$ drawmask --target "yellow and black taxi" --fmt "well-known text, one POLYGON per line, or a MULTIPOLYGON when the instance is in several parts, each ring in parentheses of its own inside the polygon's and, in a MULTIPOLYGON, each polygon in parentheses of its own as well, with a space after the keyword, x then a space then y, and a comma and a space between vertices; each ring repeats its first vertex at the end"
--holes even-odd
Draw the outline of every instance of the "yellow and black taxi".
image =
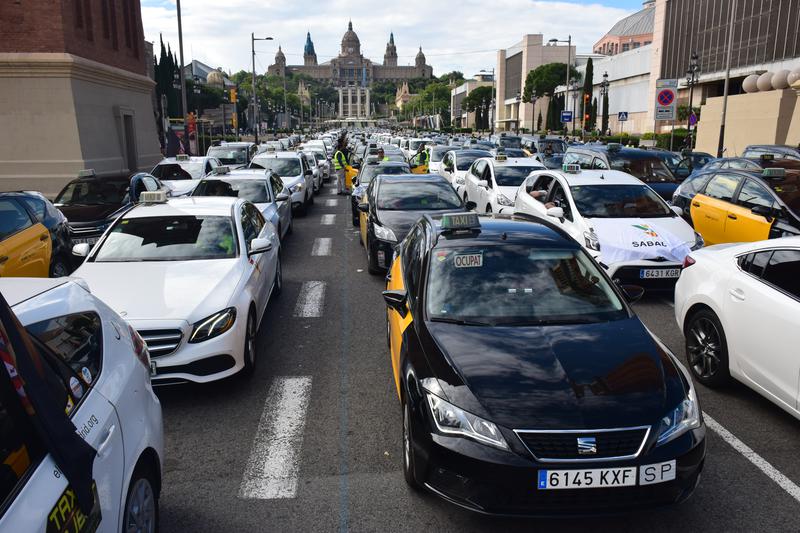
POLYGON ((459 197, 449 182, 438 174, 417 175, 411 174, 382 174, 372 179, 358 207, 359 212, 360 240, 367 252, 368 272, 375 274, 385 272, 394 254, 394 249, 398 242, 402 241, 413 224, 423 215, 430 214, 465 211, 475 207, 473 203, 465 204, 459 197))
POLYGON ((424 488, 457 505, 481 513, 508 515, 546 515, 611 512, 681 502, 689 497, 697 485, 705 456, 705 425, 689 374, 667 347, 647 330, 625 301, 641 296, 642 288, 616 286, 578 243, 550 222, 463 213, 421 218, 402 242, 387 278, 387 331, 394 380, 402 408, 403 469, 407 483, 414 488, 424 488))
POLYGON ((71 270, 71 242, 69 226, 66 217, 49 202, 41 193, 27 191, 0 193, 0 277, 56 277, 67 276, 71 270))
POLYGON ((750 242, 800 234, 800 172, 783 168, 766 168, 759 172, 728 169, 705 172, 693 177, 690 183, 682 184, 680 196, 692 195, 688 201, 690 217, 696 231, 700 233, 707 245, 734 242, 750 242))

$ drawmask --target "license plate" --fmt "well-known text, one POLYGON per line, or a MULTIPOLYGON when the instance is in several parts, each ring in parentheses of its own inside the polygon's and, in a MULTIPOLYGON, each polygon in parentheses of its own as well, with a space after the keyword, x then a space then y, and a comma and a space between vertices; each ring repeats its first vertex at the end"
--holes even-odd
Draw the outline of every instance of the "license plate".
POLYGON ((150 375, 152 376, 156 376, 157 374, 157 365, 156 361, 152 361, 151 359, 150 364, 150 375))
POLYGON ((666 482, 674 480, 676 476, 676 460, 667 462, 631 467, 570 470, 539 470, 537 488, 541 490, 564 489, 610 488, 636 486, 638 480, 638 485, 642 486, 666 482))
POLYGON ((653 279, 676 278, 680 276, 681 269, 677 268, 673 268, 669 269, 640 269, 640 279, 653 279))
POLYGON ((92 245, 96 244, 99 239, 99 237, 91 237, 87 238, 76 238, 72 239, 73 244, 82 244, 84 243, 92 245))

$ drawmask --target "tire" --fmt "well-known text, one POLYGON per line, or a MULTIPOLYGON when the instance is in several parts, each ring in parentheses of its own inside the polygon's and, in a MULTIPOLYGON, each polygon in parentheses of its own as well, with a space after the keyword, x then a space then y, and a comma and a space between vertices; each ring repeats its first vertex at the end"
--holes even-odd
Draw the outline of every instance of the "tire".
POLYGON ((247 321, 244 345, 244 367, 241 372, 245 377, 249 377, 253 375, 255 369, 257 357, 256 348, 256 334, 257 334, 255 314, 252 309, 248 314, 247 321))
POLYGON ((726 337, 720 321, 714 312, 709 309, 701 309, 690 316, 686 323, 685 330, 685 343, 687 360, 690 371, 696 380, 709 387, 717 387, 725 385, 731 381, 726 337))
POLYGON ((293 232, 293 221, 294 220, 290 221, 289 225, 286 231, 286 236, 291 235, 293 232))
POLYGON ((491 205, 487 205, 485 211, 487 213, 492 213, 492 209, 491 205))
POLYGON ((417 492, 423 490, 423 485, 417 481, 415 474, 417 463, 417 458, 414 451, 413 440, 413 434, 411 430, 410 417, 410 408, 404 398, 403 405, 402 434, 403 456, 403 471, 405 480, 409 487, 417 492))
POLYGON ((271 298, 277 298, 281 294, 282 290, 282 267, 280 255, 277 257, 276 272, 273 284, 273 288, 271 298))
POLYGON ((158 483, 150 468, 140 464, 134 472, 129 485, 123 511, 123 531, 140 531, 144 533, 154 533, 158 530, 159 514, 158 501, 159 495, 156 489, 158 483))
POLYGON ((367 235, 367 243, 365 244, 365 248, 367 255, 367 267, 368 273, 373 275, 377 275, 382 273, 382 269, 377 265, 377 259, 373 257, 373 253, 372 248, 370 244, 369 238, 367 235))
POLYGON ((314 199, 315 194, 314 194, 313 190, 312 190, 309 196, 308 201, 308 205, 314 205, 315 201, 315 197, 314 199))
POLYGON ((70 273, 70 268, 68 262, 61 256, 57 256, 51 261, 50 270, 49 274, 51 278, 56 278, 68 276, 70 273))
POLYGON ((359 221, 357 217, 353 217, 355 218, 352 218, 352 224, 354 227, 358 227, 359 225, 359 221))

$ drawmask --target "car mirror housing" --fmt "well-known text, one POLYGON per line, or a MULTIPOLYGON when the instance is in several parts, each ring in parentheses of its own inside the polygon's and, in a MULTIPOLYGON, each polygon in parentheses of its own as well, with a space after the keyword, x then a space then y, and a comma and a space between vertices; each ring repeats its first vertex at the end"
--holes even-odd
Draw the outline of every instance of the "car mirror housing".
POLYGON ((467 201, 465 204, 465 209, 469 211, 472 211, 476 209, 478 207, 477 206, 476 202, 472 201, 467 201))
POLYGON ((272 244, 270 240, 266 238, 256 238, 251 240, 248 252, 248 256, 250 256, 270 251, 272 248, 272 244))
POLYGON ((479 180, 477 184, 480 187, 484 188, 488 188, 488 181, 486 180, 479 180))
POLYGON ((87 257, 90 251, 91 247, 88 243, 80 243, 73 246, 72 251, 72 255, 79 257, 87 257))
POLYGON ((638 301, 644 296, 645 290, 643 287, 636 285, 627 285, 620 285, 620 289, 621 289, 625 298, 628 303, 634 303, 638 301))
POLYGON ((546 210, 546 215, 553 218, 563 219, 564 217, 564 212, 563 208, 559 207, 551 207, 546 210))
POLYGON ((405 318, 408 313, 407 302, 407 291, 403 290, 389 290, 383 291, 383 295, 386 305, 397 312, 401 317, 405 318))
POLYGON ((683 209, 681 207, 672 205, 674 206, 670 206, 671 209, 677 216, 682 217, 684 213, 683 209))
POLYGON ((286 201, 289 199, 289 195, 288 195, 285 193, 280 193, 276 196, 275 201, 277 202, 281 202, 286 201))

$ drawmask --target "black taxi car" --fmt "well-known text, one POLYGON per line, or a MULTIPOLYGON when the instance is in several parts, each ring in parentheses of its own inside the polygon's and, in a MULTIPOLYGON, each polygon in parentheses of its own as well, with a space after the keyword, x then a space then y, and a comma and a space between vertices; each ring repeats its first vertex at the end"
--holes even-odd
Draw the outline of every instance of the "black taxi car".
POLYGON ((387 278, 387 331, 394 379, 402 409, 403 466, 406 482, 413 488, 424 488, 455 504, 480 513, 508 515, 594 514, 681 502, 689 497, 698 483, 705 456, 705 424, 689 374, 665 346, 647 330, 625 301, 641 295, 641 288, 616 286, 579 244, 551 223, 497 215, 491 217, 467 213, 422 217, 402 243, 387 278))

